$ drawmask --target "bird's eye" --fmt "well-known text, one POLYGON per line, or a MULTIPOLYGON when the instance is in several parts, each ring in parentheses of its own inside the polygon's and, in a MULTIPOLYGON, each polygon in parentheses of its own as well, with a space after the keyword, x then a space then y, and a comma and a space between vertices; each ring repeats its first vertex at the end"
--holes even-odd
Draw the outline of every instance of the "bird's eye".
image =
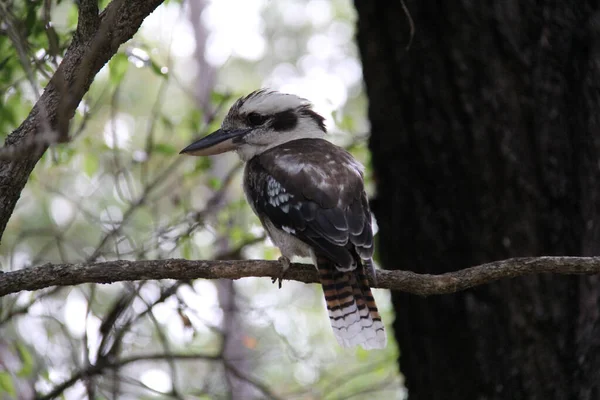
POLYGON ((252 126, 259 126, 263 124, 266 120, 267 118, 263 115, 259 114, 255 112, 253 112, 247 115, 247 119, 248 123, 252 126))

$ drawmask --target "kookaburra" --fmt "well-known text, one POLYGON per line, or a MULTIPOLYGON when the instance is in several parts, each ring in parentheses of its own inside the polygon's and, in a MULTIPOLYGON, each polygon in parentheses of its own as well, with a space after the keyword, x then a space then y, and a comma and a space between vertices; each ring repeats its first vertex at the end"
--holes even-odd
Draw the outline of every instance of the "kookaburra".
POLYGON ((294 95, 265 90, 258 90, 236 101, 227 114, 220 129, 183 149, 180 153, 199 156, 212 155, 234 150, 245 163, 244 190, 248 201, 272 240, 282 253, 283 274, 294 256, 311 257, 319 274, 333 331, 339 343, 345 347, 360 345, 366 349, 384 348, 386 344, 386 333, 366 277, 366 268, 372 270, 373 240, 371 215, 363 181, 363 167, 348 152, 324 139, 326 131, 323 117, 316 113, 308 101, 294 95))

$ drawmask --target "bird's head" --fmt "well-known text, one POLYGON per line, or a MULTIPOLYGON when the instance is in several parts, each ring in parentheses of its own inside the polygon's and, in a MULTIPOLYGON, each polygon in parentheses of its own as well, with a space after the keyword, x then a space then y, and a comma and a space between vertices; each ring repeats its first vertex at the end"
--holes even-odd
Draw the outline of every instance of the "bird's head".
POLYGON ((224 120, 220 129, 191 144, 182 150, 181 154, 201 156, 218 154, 233 150, 237 152, 243 161, 248 161, 253 157, 269 149, 290 141, 307 138, 322 138, 325 134, 324 118, 312 110, 310 102, 297 96, 263 89, 253 92, 248 95, 237 100, 231 108, 224 120))

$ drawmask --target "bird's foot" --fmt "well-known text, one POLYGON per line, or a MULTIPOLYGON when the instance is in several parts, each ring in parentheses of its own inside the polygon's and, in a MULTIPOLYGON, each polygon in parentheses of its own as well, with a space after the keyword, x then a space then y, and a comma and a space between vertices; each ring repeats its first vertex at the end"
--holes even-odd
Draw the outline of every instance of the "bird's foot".
POLYGON ((282 282, 286 272, 290 266, 291 264, 290 259, 286 257, 282 256, 277 260, 281 263, 281 267, 280 272, 278 276, 272 278, 272 283, 274 283, 278 281, 278 286, 280 290, 282 287, 282 282))

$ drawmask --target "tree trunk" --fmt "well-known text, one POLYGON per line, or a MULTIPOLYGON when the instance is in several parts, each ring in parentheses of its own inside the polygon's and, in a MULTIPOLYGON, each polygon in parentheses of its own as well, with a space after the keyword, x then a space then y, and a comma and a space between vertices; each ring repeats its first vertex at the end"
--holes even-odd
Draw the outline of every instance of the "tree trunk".
MULTIPOLYGON (((457 2, 405 1, 416 29, 409 51, 409 23, 401 2, 358 1, 358 42, 362 56, 372 133, 370 144, 378 194, 372 205, 379 224, 379 253, 383 267, 438 274, 494 260, 518 256, 561 255, 600 255, 600 15, 598 1, 564 2, 538 1, 457 2)), ((543 275, 503 281, 457 294, 423 298, 394 291, 395 333, 400 349, 399 366, 405 377, 410 399, 600 399, 600 284, 597 276, 549 276, 543 275)))

